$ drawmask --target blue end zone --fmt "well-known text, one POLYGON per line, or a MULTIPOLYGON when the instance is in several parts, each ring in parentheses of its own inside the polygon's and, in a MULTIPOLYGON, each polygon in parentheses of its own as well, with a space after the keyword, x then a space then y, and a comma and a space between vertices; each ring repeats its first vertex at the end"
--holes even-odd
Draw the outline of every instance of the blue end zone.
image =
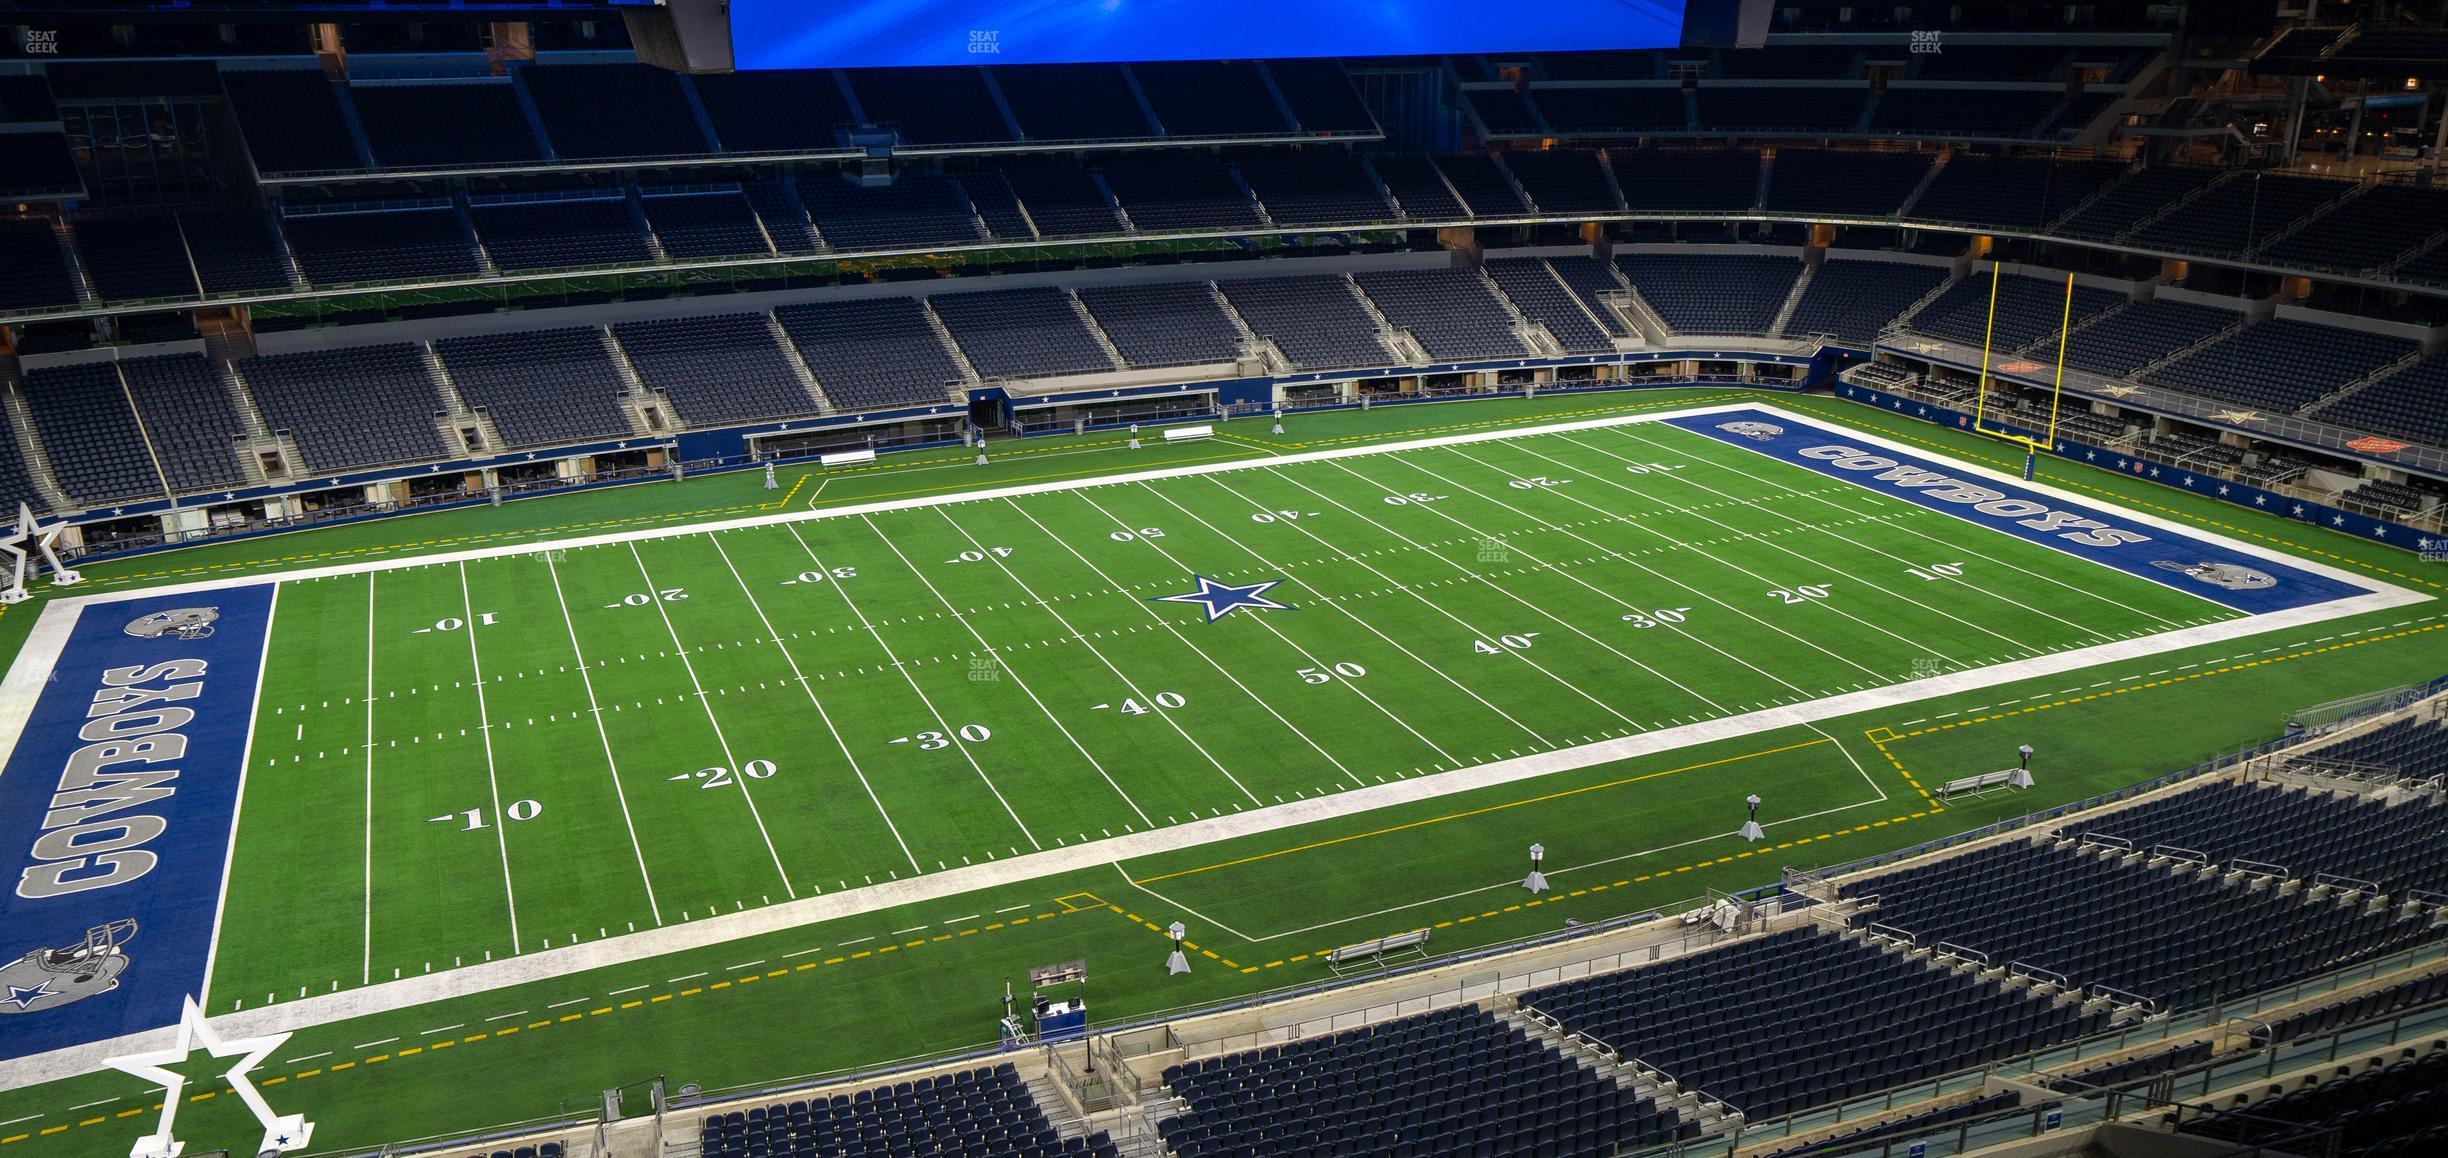
POLYGON ((2097 507, 2071 502, 2007 482, 1951 470, 1941 462, 1864 442, 1841 431, 1756 409, 1665 419, 1668 424, 2144 578, 2252 614, 2303 607, 2369 593, 2367 589, 2153 525, 2142 524, 2097 507))
POLYGON ((0 1060, 175 1025, 185 995, 202 994, 275 588, 265 584, 204 593, 85 605, 0 777, 0 859, 6 887, 0 894, 0 1060), (110 929, 96 944, 116 947, 87 953, 88 930, 110 929))

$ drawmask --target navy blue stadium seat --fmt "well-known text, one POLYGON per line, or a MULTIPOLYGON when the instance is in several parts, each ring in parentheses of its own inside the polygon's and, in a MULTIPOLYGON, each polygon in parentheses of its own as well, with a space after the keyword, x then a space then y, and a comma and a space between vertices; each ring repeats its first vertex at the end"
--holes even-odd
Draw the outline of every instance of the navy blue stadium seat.
POLYGON ((377 167, 388 169, 423 169, 534 163, 543 159, 544 153, 509 81, 490 79, 428 84, 385 84, 360 82, 351 86, 351 95, 377 167))
POLYGON ((1514 1154, 1600 1156, 1672 1140, 1691 1123, 1572 1061, 1519 1028, 1471 1007, 1456 1007, 1284 1045, 1167 1067, 1164 1083, 1185 1104, 1185 1112, 1157 1123, 1166 1147, 1182 1158, 1256 1154, 1347 1155, 1514 1154))
POLYGON ((1012 1065, 889 1084, 845 1094, 707 1115, 700 1120, 699 1143, 705 1158, 899 1158, 922 1155, 944 1158, 1050 1158, 1071 1154, 1115 1158, 1117 1150, 1104 1132, 1063 1139, 1012 1065))
POLYGON ((54 477, 68 497, 89 507, 164 495, 164 485, 147 451, 146 441, 112 360, 35 369, 25 376, 25 401, 48 453, 54 477))
POLYGON ((1440 361, 1519 356, 1528 353, 1502 303, 1477 271, 1464 269, 1367 270, 1354 275, 1354 281, 1397 329, 1409 333, 1432 358, 1440 361))
POLYGON ((236 443, 249 433, 229 387, 213 364, 197 353, 121 360, 119 370, 171 490, 183 493, 229 488, 246 482, 236 443))
POLYGON ((766 314, 728 314, 711 316, 627 322, 610 327, 644 386, 665 396, 684 423, 710 425, 810 415, 819 408, 776 343, 766 314))
POLYGON ((1069 292, 1058 288, 1036 287, 1025 289, 944 294, 931 297, 929 303, 979 374, 989 379, 1002 377, 1031 378, 1112 371, 1118 367, 1078 314, 1069 292))
POLYGON ((833 407, 852 410, 943 403, 964 375, 928 321, 917 298, 883 297, 814 302, 779 307, 773 312, 833 407))
POLYGON ((1645 253, 1619 255, 1616 264, 1670 328, 1680 333, 1711 334, 1767 334, 1801 270, 1799 259, 1785 255, 1645 253))
POLYGON ((1295 277, 1232 279, 1217 282, 1231 305, 1256 336, 1270 341, 1297 369, 1389 365, 1392 356, 1377 336, 1378 327, 1353 294, 1351 283, 1338 275, 1304 275, 1295 277))
POLYGON ((253 357, 240 360, 237 369, 273 431, 290 435, 312 471, 336 472, 376 465, 441 459, 453 452, 444 442, 437 421, 446 408, 418 347, 404 343, 253 357))
POLYGON ((80 217, 73 223, 77 249, 97 296, 106 301, 150 299, 193 298, 200 292, 195 268, 176 217, 166 213, 139 213, 80 217))
POLYGON ((1840 260, 1832 255, 1814 271, 1783 331, 1789 335, 1829 334, 1850 347, 1867 348, 1889 324, 1914 303, 1944 282, 1950 271, 1947 266, 1876 260, 1840 260))
POLYGON ((1148 283, 1081 287, 1076 294, 1130 365, 1141 368, 1231 362, 1243 352, 1240 333, 1218 302, 1208 282, 1148 283))
POLYGON ((1575 294, 1560 280, 1545 258, 1503 258, 1486 260, 1484 268, 1506 296, 1528 320, 1541 324, 1567 353, 1607 352, 1615 348, 1610 334, 1575 294))
POLYGON ((623 437, 631 433, 630 422, 619 401, 625 390, 606 348, 602 331, 592 326, 566 329, 438 339, 433 345, 467 405, 488 414, 506 447, 519 448, 623 437))
POLYGON ((340 105, 341 91, 319 70, 290 68, 261 70, 223 70, 219 77, 257 171, 265 175, 362 170, 366 167, 340 105))

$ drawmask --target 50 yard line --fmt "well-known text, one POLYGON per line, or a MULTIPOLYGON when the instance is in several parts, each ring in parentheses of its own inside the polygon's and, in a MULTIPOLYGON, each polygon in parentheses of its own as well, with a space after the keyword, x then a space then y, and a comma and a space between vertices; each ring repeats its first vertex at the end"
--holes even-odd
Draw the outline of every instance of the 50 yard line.
MULTIPOLYGON (((1352 692, 1450 763, 1460 763, 1454 755, 1435 743, 1385 707, 1366 691, 1349 679, 1336 681, 1341 688, 1352 692)), ((1271 635, 1311 663, 1322 668, 1331 665, 1311 650, 1295 642, 1262 616, 1255 620, 1271 635)), ((1156 540, 1140 537, 1137 541, 1156 550, 1168 562, 1188 573, 1195 574, 1196 568, 1186 564, 1156 540)), ((1076 495, 1121 528, 1128 529, 1130 525, 1097 502, 1090 491, 1078 491, 1076 495)), ((1353 776, 1355 783, 1361 782, 1353 776)))
POLYGON ((1164 492, 1141 482, 1136 485, 1158 497, 1196 522, 1248 554, 1270 570, 1284 575, 1286 579, 1317 596, 1320 604, 1333 609, 1479 704, 1522 730, 1534 740, 1543 744, 1549 743, 1546 738, 1402 644, 1350 610, 1343 601, 1331 598, 1288 569, 1209 521, 1192 509, 1183 505, 1164 492))
MULTIPOLYGON (((1304 731, 1287 719, 1263 698, 1259 696, 1197 644, 1182 634, 1177 626, 1144 601, 1137 601, 1137 606, 1157 625, 1201 659, 1302 742, 1311 748, 1357 786, 1367 783, 1304 731)), ((1054 541, 1116 591, 1128 592, 1127 586, 1116 582, 1107 572, 1045 526, 1024 508, 1007 498, 1005 503, 1054 541)), ((1105 513, 1090 500, 1085 500, 1101 513, 1105 513)))
POLYGON ((484 751, 496 833, 505 889, 505 895, 515 954, 522 952, 515 898, 506 846, 507 818, 502 815, 497 773, 491 742, 489 719, 481 667, 474 631, 476 620, 466 574, 466 564, 463 560, 457 566, 462 585, 464 628, 469 646, 480 717, 480 734, 484 751))

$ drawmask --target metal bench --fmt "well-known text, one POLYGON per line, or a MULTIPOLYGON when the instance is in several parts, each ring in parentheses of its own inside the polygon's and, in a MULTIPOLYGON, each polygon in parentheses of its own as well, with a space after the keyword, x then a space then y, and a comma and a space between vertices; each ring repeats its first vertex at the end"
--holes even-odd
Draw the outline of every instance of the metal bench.
POLYGON ((1949 780, 1942 785, 1939 794, 1942 801, 1962 796, 1979 797, 2000 789, 2027 789, 2032 787, 2033 781, 2028 769, 2012 768, 1949 780))
POLYGON ((820 468, 829 469, 838 467, 870 464, 876 461, 877 455, 873 449, 859 449, 821 454, 819 458, 820 468))
POLYGON ((1197 425, 1168 428, 1163 434, 1164 441, 1170 443, 1210 438, 1214 437, 1216 431, 1212 425, 1197 425))
POLYGON ((1432 930, 1424 927, 1377 939, 1338 947, 1324 956, 1328 966, 1339 976, 1344 975, 1345 969, 1363 963, 1383 968, 1388 954, 1406 954, 1426 959, 1425 946, 1432 930))

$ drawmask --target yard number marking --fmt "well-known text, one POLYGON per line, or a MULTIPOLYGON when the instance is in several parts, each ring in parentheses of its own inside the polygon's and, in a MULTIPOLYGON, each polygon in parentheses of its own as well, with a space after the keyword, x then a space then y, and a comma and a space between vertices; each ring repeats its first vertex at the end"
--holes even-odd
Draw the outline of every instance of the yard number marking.
MULTIPOLYGON (((480 807, 430 818, 428 823, 439 823, 457 820, 463 822, 459 831, 478 831, 488 829, 487 809, 480 807)), ((534 819, 542 810, 541 802, 531 799, 520 799, 512 802, 504 808, 504 813, 511 821, 525 821, 534 819)))
MULTIPOLYGON (((928 730, 890 740, 892 744, 914 743, 918 749, 931 751, 940 750, 951 746, 953 740, 941 731, 928 730)), ((987 726, 972 723, 961 726, 954 732, 960 740, 969 743, 981 743, 991 738, 992 732, 987 726)))
MULTIPOLYGON (((455 633, 467 627, 467 622, 459 617, 443 617, 431 626, 412 629, 411 634, 446 633, 455 633)), ((494 626, 498 621, 496 612, 477 613, 476 622, 479 626, 494 626)))
MULTIPOLYGON (((725 787, 735 783, 733 769, 717 766, 667 777, 671 781, 699 780, 701 789, 725 787)), ((773 777, 777 771, 776 765, 768 760, 759 759, 746 762, 737 773, 740 778, 763 779, 773 777)))

